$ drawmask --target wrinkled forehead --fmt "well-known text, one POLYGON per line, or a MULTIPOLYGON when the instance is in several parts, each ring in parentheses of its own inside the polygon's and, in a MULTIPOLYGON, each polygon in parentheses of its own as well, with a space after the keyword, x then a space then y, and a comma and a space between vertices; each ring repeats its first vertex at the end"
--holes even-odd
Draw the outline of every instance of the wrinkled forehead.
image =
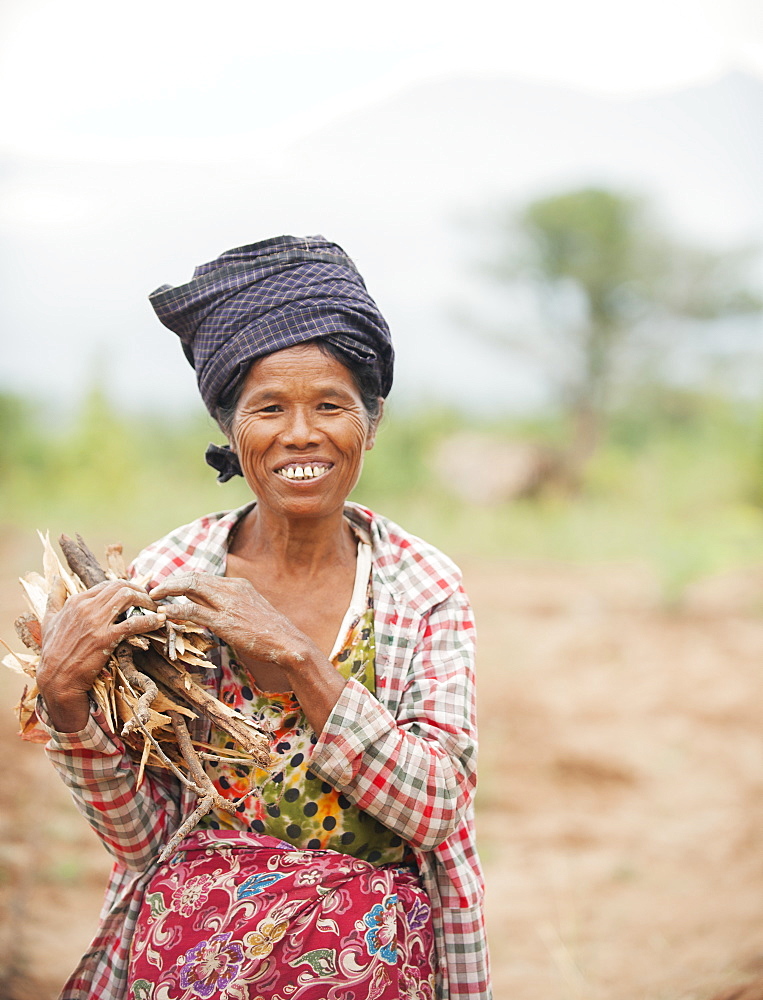
POLYGON ((309 342, 280 350, 256 359, 249 365, 242 383, 241 395, 254 391, 279 391, 288 392, 292 388, 313 386, 323 390, 334 389, 357 392, 355 379, 349 367, 326 351, 319 343, 309 342))

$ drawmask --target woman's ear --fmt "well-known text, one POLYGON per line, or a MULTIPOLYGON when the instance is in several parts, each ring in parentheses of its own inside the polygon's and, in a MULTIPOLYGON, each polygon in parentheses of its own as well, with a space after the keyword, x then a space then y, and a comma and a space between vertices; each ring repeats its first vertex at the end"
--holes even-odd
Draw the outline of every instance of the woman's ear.
POLYGON ((367 450, 371 450, 375 443, 377 429, 381 421, 383 414, 385 401, 383 397, 378 397, 378 412, 374 420, 370 425, 366 440, 365 449, 367 450))

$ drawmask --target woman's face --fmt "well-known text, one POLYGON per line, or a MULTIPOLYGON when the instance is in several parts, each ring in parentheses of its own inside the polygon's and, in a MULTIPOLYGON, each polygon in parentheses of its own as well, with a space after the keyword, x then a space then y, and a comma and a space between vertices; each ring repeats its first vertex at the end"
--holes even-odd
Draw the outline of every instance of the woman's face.
POLYGON ((373 446, 375 433, 351 373, 336 359, 324 353, 314 344, 301 344, 275 352, 254 362, 246 378, 230 431, 230 443, 238 456, 243 473, 259 504, 284 517, 322 517, 340 510, 360 475, 365 451, 373 446))

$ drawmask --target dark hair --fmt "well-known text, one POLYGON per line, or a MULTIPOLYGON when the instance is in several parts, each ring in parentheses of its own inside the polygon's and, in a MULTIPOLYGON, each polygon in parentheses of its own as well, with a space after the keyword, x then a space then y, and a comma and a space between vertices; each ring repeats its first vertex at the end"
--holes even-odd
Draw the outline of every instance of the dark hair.
MULTIPOLYGON (((378 422, 381 411, 381 389, 378 373, 375 368, 356 359, 344 352, 332 343, 322 338, 303 342, 317 346, 322 352, 338 361, 350 372, 372 427, 378 422)), ((221 428, 226 434, 230 432, 243 387, 251 366, 250 364, 239 376, 218 401, 216 407, 216 419, 221 428)))

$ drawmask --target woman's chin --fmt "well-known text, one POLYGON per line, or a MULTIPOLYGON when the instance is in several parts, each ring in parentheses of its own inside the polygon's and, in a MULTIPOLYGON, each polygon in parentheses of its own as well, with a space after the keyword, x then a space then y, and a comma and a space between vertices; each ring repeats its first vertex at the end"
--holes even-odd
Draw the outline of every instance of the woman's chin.
POLYGON ((273 498, 267 494, 257 496, 258 507, 266 514, 287 520, 308 518, 310 519, 325 518, 337 513, 341 514, 344 507, 345 498, 331 497, 305 492, 300 495, 295 492, 293 496, 273 498))

